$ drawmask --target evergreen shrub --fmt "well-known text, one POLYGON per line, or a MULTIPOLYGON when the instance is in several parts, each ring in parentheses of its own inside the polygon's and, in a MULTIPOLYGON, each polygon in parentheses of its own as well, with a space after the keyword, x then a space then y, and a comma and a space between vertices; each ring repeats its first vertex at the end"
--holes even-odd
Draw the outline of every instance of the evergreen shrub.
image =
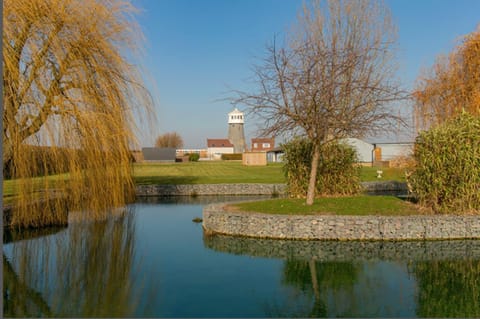
POLYGON ((437 213, 447 213, 480 211, 480 118, 465 113, 454 119, 447 121, 441 125, 421 133, 416 140, 414 154, 416 166, 412 173, 407 178, 409 188, 420 204, 431 208, 437 213))
POLYGON ((221 159, 224 160, 242 160, 243 153, 234 153, 232 154, 222 154, 221 159))
MULTIPOLYGON (((320 160, 317 173, 316 195, 351 195, 359 193, 360 189, 360 172, 359 168, 356 164, 357 158, 355 150, 348 146, 334 142, 322 146, 320 160)), ((307 192, 310 174, 312 156, 313 152, 313 143, 305 139, 301 139, 297 138, 283 145, 284 153, 284 172, 286 176, 288 191, 291 197, 305 197, 307 192)))
POLYGON ((189 154, 189 158, 188 156, 190 162, 198 162, 200 157, 201 156, 197 153, 193 153, 189 154))

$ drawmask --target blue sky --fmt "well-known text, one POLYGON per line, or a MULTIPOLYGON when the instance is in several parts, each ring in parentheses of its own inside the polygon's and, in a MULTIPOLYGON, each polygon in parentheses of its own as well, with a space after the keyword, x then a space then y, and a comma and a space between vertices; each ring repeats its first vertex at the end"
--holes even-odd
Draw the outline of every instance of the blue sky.
MULTIPOLYGON (((227 114, 232 108, 229 102, 221 100, 233 94, 229 93, 232 89, 248 90, 253 88, 247 81, 252 74, 250 67, 264 57, 265 46, 275 35, 282 36, 295 23, 298 11, 302 5, 302 0, 133 0, 134 5, 143 10, 137 18, 146 38, 146 48, 142 63, 148 74, 147 83, 154 97, 157 120, 157 125, 151 133, 152 137, 167 132, 176 131, 183 137, 186 148, 205 148, 207 138, 222 138, 227 136, 227 114)), ((473 31, 480 22, 480 0, 389 0, 385 2, 390 8, 394 21, 398 28, 399 42, 399 77, 406 88, 411 88, 421 69, 431 66, 438 54, 448 54, 462 36, 473 31)), ((247 117, 245 126, 247 141, 256 136, 256 129, 262 123, 255 123, 247 117)), ((378 141, 405 139, 405 135, 373 138, 378 141)), ((142 146, 153 146, 153 138, 143 137, 142 146)))

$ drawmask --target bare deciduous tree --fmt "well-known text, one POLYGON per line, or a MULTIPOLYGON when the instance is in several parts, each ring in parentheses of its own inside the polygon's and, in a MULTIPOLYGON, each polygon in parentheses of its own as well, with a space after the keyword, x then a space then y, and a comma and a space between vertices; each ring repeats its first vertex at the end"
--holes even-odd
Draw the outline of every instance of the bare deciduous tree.
MULTIPOLYGON (((109 207, 117 207, 125 202, 125 194, 130 194, 133 189, 130 166, 130 148, 135 140, 135 113, 137 109, 141 113, 152 105, 149 93, 144 89, 139 71, 134 62, 141 44, 142 34, 133 17, 137 10, 126 0, 31 0, 27 1, 5 0, 3 10, 3 95, 4 101, 3 124, 3 164, 13 178, 26 178, 18 187, 19 194, 17 204, 24 205, 39 196, 31 194, 35 187, 26 184, 30 177, 39 175, 39 167, 26 150, 33 145, 50 147, 52 158, 49 163, 58 168, 41 173, 48 175, 57 171, 70 173, 68 181, 59 179, 53 184, 44 177, 41 188, 70 189, 68 197, 71 203, 76 203, 89 211, 103 212, 109 207)), ((34 226, 55 221, 53 209, 42 217, 25 207, 19 210, 12 223, 27 226, 34 226)), ((48 191, 41 196, 48 197, 48 191)))
POLYGON ((184 143, 182 138, 178 133, 174 132, 171 132, 158 136, 155 142, 155 146, 158 147, 164 147, 179 148, 183 147, 184 143))
POLYGON ((259 90, 253 93, 237 91, 238 96, 233 103, 245 105, 265 123, 264 134, 301 134, 309 138, 314 144, 314 149, 307 196, 307 204, 312 205, 315 195, 315 185, 321 145, 339 139, 349 136, 361 137, 369 133, 387 129, 391 125, 396 125, 398 119, 388 104, 407 97, 395 80, 395 29, 391 21, 388 9, 377 1, 349 1, 334 0, 324 2, 316 1, 309 5, 305 5, 295 28, 288 35, 283 48, 274 43, 267 47, 267 56, 262 63, 254 68, 254 75, 259 90))

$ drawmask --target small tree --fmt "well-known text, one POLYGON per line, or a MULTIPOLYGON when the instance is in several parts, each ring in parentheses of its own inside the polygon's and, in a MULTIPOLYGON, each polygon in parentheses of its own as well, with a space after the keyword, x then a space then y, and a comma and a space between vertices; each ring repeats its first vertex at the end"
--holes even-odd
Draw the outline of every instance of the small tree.
MULTIPOLYGON (((356 165, 357 159, 355 150, 348 146, 334 142, 322 145, 321 154, 317 170, 316 189, 316 193, 324 195, 350 195, 358 193, 360 189, 359 167, 356 165)), ((313 148, 313 143, 306 139, 299 139, 297 138, 281 146, 285 150, 284 161, 284 171, 287 179, 288 191, 291 196, 298 197, 304 197, 308 187, 313 148)))
POLYGON ((178 148, 182 148, 184 144, 182 138, 178 133, 174 132, 170 132, 159 136, 156 140, 155 142, 155 146, 158 147, 178 148))
POLYGON ((238 97, 234 102, 246 105, 250 110, 261 118, 265 124, 264 135, 294 134, 306 136, 313 145, 306 204, 311 205, 315 197, 316 181, 322 147, 330 142, 349 136, 361 137, 368 133, 387 129, 399 121, 387 104, 407 97, 394 80, 395 28, 391 22, 388 9, 377 1, 351 1, 333 0, 324 2, 316 1, 310 6, 305 5, 296 29, 289 34, 283 47, 279 47, 275 42, 267 48, 267 56, 261 65, 255 67, 255 77, 259 90, 253 93, 237 91, 238 97))
POLYGON ((480 210, 480 118, 464 113, 458 117, 449 120, 443 124, 422 133, 417 137, 414 154, 417 166, 413 173, 408 177, 409 186, 422 205, 430 207, 437 212, 457 212, 476 210, 480 210))

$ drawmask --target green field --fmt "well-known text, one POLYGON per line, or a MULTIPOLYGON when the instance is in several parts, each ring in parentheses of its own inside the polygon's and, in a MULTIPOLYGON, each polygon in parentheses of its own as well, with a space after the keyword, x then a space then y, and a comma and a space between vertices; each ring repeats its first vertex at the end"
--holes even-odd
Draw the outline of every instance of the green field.
POLYGON ((327 197, 315 199, 314 204, 310 206, 305 205, 305 199, 278 199, 232 204, 228 206, 231 209, 238 211, 254 212, 272 214, 305 215, 322 214, 349 215, 354 215, 358 216, 367 215, 388 216, 411 215, 420 214, 414 204, 392 196, 375 196, 359 195, 361 196, 341 197, 327 197))
MULTIPOLYGON (((170 163, 138 163, 133 165, 135 183, 140 185, 151 184, 203 184, 234 183, 286 183, 283 171, 283 164, 279 163, 272 163, 265 166, 245 166, 239 161, 206 161, 204 162, 170 163)), ((382 180, 390 180, 405 181, 403 169, 383 168, 383 176, 382 180)), ((3 198, 6 203, 10 202, 16 193, 16 182, 11 180, 5 180, 3 183, 3 198)), ((361 181, 377 181, 377 168, 367 167, 361 167, 361 181)), ((68 174, 60 174, 62 175, 49 176, 47 182, 53 184, 59 179, 63 179, 68 178, 68 174)), ((35 178, 39 181, 35 184, 36 191, 41 192, 45 182, 42 178, 35 178)))
POLYGON ((138 184, 206 184, 229 183, 286 183, 282 169, 282 164, 275 163, 264 166, 245 166, 239 161, 210 161, 208 162, 166 163, 140 163, 134 165, 134 170, 135 182, 138 184))
MULTIPOLYGON (((239 161, 216 161, 212 162, 163 163, 144 163, 134 164, 134 170, 135 182, 138 184, 204 184, 227 183, 284 183, 286 182, 281 163, 272 163, 265 166, 245 166, 239 161)), ((405 174, 403 169, 393 168, 382 168, 384 177, 380 180, 386 180, 405 181, 405 174)), ((378 168, 372 167, 362 167, 360 171, 361 181, 375 181, 379 180, 376 172, 378 168)))

